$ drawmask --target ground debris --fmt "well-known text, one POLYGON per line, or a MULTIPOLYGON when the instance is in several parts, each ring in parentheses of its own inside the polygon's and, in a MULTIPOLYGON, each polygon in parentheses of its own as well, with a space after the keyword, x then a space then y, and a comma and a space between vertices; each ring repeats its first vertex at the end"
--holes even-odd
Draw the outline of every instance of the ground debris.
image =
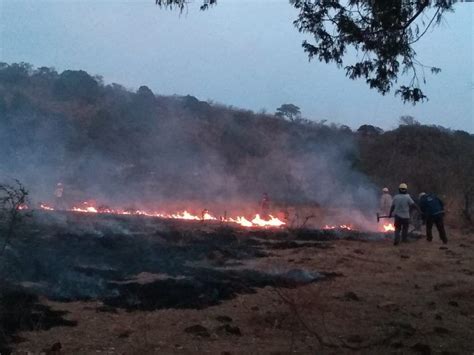
POLYGON ((346 301, 360 301, 360 298, 355 292, 349 291, 345 293, 344 294, 341 298, 346 301))
POLYGON ((46 355, 57 355, 61 354, 62 345, 60 342, 56 342, 49 347, 42 350, 42 354, 43 353, 46 355))
POLYGON ((411 349, 420 354, 425 355, 431 355, 432 351, 430 346, 426 344, 422 343, 417 343, 411 347, 411 349))
POLYGON ((231 317, 223 315, 220 315, 215 317, 217 321, 225 323, 229 323, 233 321, 233 319, 231 317))
POLYGON ((186 328, 183 330, 187 333, 192 334, 196 336, 202 337, 206 337, 206 338, 210 337, 210 333, 209 333, 208 329, 201 325, 197 324, 186 328))
POLYGON ((225 324, 216 328, 216 332, 219 334, 226 334, 231 335, 242 336, 242 334, 240 328, 236 326, 233 326, 229 324, 225 324))
POLYGON ((435 326, 433 329, 433 330, 435 333, 444 335, 445 334, 449 334, 451 333, 449 329, 442 327, 438 326, 435 326))
POLYGON ((399 305, 396 303, 389 301, 381 303, 380 302, 377 306, 377 308, 389 311, 395 311, 399 310, 399 305))

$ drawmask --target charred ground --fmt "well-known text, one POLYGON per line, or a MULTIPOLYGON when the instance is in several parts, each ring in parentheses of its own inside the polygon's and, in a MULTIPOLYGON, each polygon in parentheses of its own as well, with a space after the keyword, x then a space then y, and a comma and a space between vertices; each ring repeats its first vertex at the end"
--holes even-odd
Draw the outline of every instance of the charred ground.
POLYGON ((473 324, 474 306, 472 302, 473 250, 472 232, 451 232, 448 249, 437 240, 431 243, 415 237, 400 248, 393 248, 390 236, 351 231, 279 230, 250 230, 225 226, 212 222, 187 222, 132 216, 114 216, 51 212, 34 212, 2 258, 1 269, 3 277, 1 295, 3 352, 61 348, 66 352, 106 351, 110 352, 197 351, 252 350, 345 352, 354 350, 384 352, 472 351, 473 345, 468 335, 473 324))

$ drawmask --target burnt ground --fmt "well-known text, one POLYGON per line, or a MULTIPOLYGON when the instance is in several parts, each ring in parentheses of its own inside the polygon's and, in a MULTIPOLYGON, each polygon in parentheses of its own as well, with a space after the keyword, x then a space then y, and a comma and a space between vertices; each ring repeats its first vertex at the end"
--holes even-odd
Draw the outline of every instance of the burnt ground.
POLYGON ((169 221, 133 216, 125 217, 36 212, 1 258, 2 287, 0 291, 0 352, 40 351, 45 350, 67 353, 108 353, 199 352, 221 353, 262 352, 311 352, 336 353, 355 352, 386 353, 473 353, 474 345, 471 334, 474 325, 474 233, 450 229, 450 242, 446 248, 437 239, 431 243, 415 238, 397 248, 385 235, 351 232, 296 230, 248 230, 212 223, 169 221))

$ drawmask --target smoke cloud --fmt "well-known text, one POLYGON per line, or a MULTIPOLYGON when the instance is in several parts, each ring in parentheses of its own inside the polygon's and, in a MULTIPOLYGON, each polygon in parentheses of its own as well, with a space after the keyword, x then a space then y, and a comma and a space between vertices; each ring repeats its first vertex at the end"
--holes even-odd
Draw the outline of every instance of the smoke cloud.
POLYGON ((258 204, 263 193, 268 193, 274 209, 282 210, 291 206, 316 206, 327 210, 335 208, 358 211, 362 217, 376 209, 376 189, 366 176, 356 170, 357 154, 355 135, 343 129, 307 121, 292 122, 270 115, 254 113, 202 102, 191 96, 184 97, 155 95, 146 86, 133 93, 116 84, 106 86, 86 73, 69 71, 59 74, 51 70, 28 68, 21 84, 5 82, 5 72, 14 65, 3 68, 0 78, 0 152, 0 176, 20 179, 30 190, 34 202, 52 202, 56 182, 64 183, 64 197, 70 205, 91 199, 99 204, 121 207, 151 208, 170 212, 180 208, 201 208, 215 209, 217 215, 227 211, 258 212, 258 204))

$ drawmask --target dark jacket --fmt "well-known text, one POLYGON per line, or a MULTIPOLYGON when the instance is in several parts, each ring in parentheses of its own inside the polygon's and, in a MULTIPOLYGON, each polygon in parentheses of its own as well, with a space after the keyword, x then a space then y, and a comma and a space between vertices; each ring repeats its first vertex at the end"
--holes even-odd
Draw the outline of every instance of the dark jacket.
POLYGON ((443 203, 436 195, 432 194, 426 194, 421 197, 419 202, 421 211, 422 211, 424 217, 443 215, 444 213, 444 205, 443 203))

